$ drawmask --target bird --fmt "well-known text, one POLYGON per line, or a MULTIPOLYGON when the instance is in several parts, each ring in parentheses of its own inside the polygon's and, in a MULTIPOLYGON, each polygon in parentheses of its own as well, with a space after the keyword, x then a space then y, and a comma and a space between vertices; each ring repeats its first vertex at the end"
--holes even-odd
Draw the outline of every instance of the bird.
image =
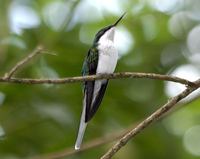
MULTIPOLYGON (((90 75, 107 74, 113 73, 117 64, 118 58, 118 52, 114 44, 115 29, 117 25, 122 19, 126 13, 124 13, 115 23, 105 27, 99 30, 95 36, 93 43, 87 54, 83 63, 82 72, 82 76, 90 75)), ((79 150, 82 142, 86 127, 88 123, 93 117, 94 115, 97 111, 101 103, 105 93, 108 83, 108 79, 103 79, 99 80, 87 81, 83 82, 83 105, 79 128, 77 137, 75 145, 75 150, 79 150)))

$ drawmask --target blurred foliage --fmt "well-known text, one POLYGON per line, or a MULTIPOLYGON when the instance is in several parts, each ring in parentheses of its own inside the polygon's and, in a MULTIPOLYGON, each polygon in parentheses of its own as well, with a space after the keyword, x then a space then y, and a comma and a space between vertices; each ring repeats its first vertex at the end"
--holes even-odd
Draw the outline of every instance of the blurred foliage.
MULTIPOLYGON (((18 61, 32 51, 38 44, 42 44, 50 52, 57 53, 57 56, 43 55, 35 59, 18 72, 17 77, 48 78, 56 78, 80 75, 83 60, 95 34, 99 29, 114 22, 125 10, 127 14, 118 28, 126 30, 131 39, 126 37, 118 43, 122 45, 120 57, 116 71, 153 72, 163 74, 168 74, 180 66, 189 64, 199 69, 199 62, 194 63, 190 58, 192 55, 186 45, 188 33, 195 27, 199 25, 200 19, 194 17, 199 15, 200 3, 195 0, 177 0, 173 2, 164 0, 130 0, 122 1, 116 0, 100 1, 96 0, 92 1, 88 0, 79 1, 73 0, 42 0, 38 1, 30 0, 0 0, 0 72, 2 76, 7 71, 18 61), (171 20, 177 13, 181 19, 171 20), (180 16, 183 12, 190 13, 184 18, 180 16), (123 52, 124 48, 129 51, 123 52), (130 39, 132 43, 128 46, 130 39), (184 50, 189 51, 187 55, 184 50)), ((0 84, 0 159, 20 159, 42 154, 46 154, 74 146, 82 107, 82 100, 81 83, 61 85, 32 85, 0 84)), ((121 80, 111 80, 104 99, 98 112, 89 124, 83 142, 91 141, 96 138, 120 131, 141 120, 167 101, 166 83, 154 80, 132 79, 125 79, 121 80)), ((171 158, 182 159, 193 159, 198 158, 198 154, 193 154, 183 142, 186 131, 196 125, 200 125, 199 119, 200 111, 200 99, 179 110, 164 120, 152 126, 139 135, 117 154, 114 158, 139 159, 171 158)), ((107 144, 67 158, 99 158, 112 144, 107 144)))

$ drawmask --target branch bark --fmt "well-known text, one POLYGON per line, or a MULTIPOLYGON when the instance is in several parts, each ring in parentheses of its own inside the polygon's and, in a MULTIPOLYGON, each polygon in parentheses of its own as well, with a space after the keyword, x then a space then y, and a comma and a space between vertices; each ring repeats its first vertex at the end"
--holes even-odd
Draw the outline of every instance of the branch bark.
POLYGON ((194 86, 195 84, 195 83, 185 79, 174 76, 162 75, 161 74, 149 73, 130 72, 118 72, 120 73, 106 74, 95 75, 85 76, 69 77, 65 78, 53 79, 37 79, 19 78, 7 78, 1 77, 0 79, 0 83, 9 83, 28 84, 62 84, 80 82, 87 81, 91 81, 99 79, 113 79, 132 78, 144 78, 158 80, 169 81, 178 83, 190 86, 194 86))
POLYGON ((138 134, 143 130, 149 126, 154 122, 158 120, 159 118, 170 110, 181 100, 186 97, 194 91, 198 89, 200 86, 200 79, 196 81, 195 82, 196 86, 188 86, 183 92, 172 98, 165 104, 152 114, 140 123, 133 129, 122 137, 117 143, 102 156, 101 159, 109 159, 113 157, 122 147, 126 145, 128 141, 132 139, 132 138, 138 134))
POLYGON ((25 64, 28 62, 37 55, 43 50, 42 46, 39 46, 35 48, 36 49, 31 52, 33 53, 31 53, 23 59, 16 64, 8 73, 5 73, 4 77, 1 79, 8 80, 17 72, 18 68, 19 69, 25 64))

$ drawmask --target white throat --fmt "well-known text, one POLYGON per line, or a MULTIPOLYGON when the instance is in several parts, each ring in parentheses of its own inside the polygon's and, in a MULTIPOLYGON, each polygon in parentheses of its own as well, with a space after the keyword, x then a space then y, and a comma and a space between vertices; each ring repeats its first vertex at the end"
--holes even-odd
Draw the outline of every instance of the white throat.
POLYGON ((98 45, 99 57, 97 69, 96 73, 113 73, 115 69, 117 63, 118 55, 117 49, 115 48, 114 43, 114 38, 115 28, 113 27, 104 34, 99 40, 98 45))
POLYGON ((105 41, 110 41, 114 42, 115 28, 116 27, 112 27, 112 28, 105 32, 103 36, 101 36, 100 40, 99 38, 99 43, 101 43, 105 41))

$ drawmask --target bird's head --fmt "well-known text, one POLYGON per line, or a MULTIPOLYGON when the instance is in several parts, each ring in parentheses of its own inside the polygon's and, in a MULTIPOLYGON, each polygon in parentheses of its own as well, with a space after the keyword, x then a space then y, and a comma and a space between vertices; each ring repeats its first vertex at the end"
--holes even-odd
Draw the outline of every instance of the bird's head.
POLYGON ((113 41, 114 40, 115 28, 117 25, 119 23, 126 13, 124 13, 115 23, 106 27, 105 27, 98 31, 98 32, 95 36, 94 43, 97 43, 101 40, 109 40, 113 41))

